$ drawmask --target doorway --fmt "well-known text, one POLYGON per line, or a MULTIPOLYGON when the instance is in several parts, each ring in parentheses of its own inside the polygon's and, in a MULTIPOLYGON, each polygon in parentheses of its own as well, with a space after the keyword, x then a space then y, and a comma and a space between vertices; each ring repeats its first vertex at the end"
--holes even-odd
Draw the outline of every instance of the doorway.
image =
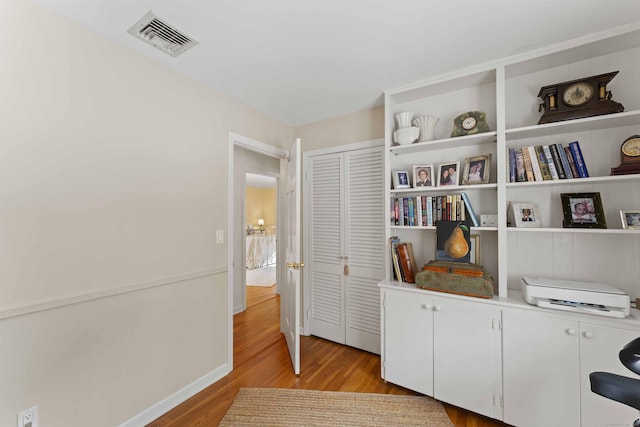
POLYGON ((246 225, 245 248, 245 284, 246 288, 245 297, 245 307, 247 308, 276 296, 276 291, 277 232, 278 226, 277 220, 278 216, 277 191, 278 179, 272 176, 254 173, 245 173, 245 221, 246 225))

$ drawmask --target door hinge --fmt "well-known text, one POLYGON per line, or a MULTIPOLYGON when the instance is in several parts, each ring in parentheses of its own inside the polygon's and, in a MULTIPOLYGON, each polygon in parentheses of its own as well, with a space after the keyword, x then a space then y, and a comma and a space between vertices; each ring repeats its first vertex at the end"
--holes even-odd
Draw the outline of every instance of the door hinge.
POLYGON ((349 275, 349 269, 348 265, 344 265, 344 275, 347 276, 349 275))
POLYGON ((310 310, 307 310, 306 313, 306 319, 309 320, 310 320, 310 310))
POLYGON ((500 407, 503 408, 504 408, 504 399, 502 395, 500 397, 500 407))

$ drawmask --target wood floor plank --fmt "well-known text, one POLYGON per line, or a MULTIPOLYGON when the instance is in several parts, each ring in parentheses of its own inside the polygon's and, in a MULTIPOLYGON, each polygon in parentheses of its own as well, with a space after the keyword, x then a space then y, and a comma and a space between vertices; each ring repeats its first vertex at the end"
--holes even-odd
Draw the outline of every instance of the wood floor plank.
MULTIPOLYGON (((417 393, 385 382, 380 376, 380 356, 315 337, 301 337, 301 375, 294 375, 285 340, 279 329, 279 299, 273 288, 271 297, 265 298, 265 288, 247 287, 247 300, 254 297, 262 300, 248 307, 246 311, 234 316, 234 368, 231 373, 151 423, 147 427, 192 427, 217 426, 241 387, 270 387, 412 395, 417 393), (254 289, 258 295, 250 295, 254 289)), ((444 403, 446 412, 456 427, 501 427, 507 425, 444 403)))

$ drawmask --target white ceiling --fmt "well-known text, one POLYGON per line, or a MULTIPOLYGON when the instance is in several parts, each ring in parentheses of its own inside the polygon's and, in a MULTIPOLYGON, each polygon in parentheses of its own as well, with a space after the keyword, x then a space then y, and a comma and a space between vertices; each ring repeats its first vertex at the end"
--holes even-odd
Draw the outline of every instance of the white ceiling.
POLYGON ((289 125, 299 125, 360 110, 382 104, 382 91, 446 72, 500 58, 635 21, 640 20, 640 0, 328 0, 127 0, 35 0, 40 4, 120 43, 239 100, 289 125), (126 33, 127 29, 149 10, 175 28, 198 41, 199 45, 177 58, 170 57, 126 33))

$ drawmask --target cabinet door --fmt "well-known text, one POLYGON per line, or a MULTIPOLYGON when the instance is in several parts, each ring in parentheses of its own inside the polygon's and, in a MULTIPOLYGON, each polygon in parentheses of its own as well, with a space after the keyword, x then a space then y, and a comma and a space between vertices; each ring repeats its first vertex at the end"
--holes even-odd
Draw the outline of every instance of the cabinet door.
POLYGON ((384 296, 384 376, 385 380, 415 391, 432 396, 433 392, 433 313, 430 298, 422 297, 413 293, 397 292, 386 290, 384 296))
POLYGON ((521 427, 572 427, 580 425, 579 326, 577 322, 515 312, 505 311, 503 315, 503 368, 504 422, 521 427))
POLYGON ((637 375, 626 368, 619 360, 619 351, 629 342, 640 336, 640 332, 613 328, 582 323, 580 331, 581 335, 580 341, 581 391, 582 413, 582 427, 623 426, 630 426, 634 420, 638 418, 638 413, 635 409, 593 393, 590 388, 589 374, 597 370, 640 379, 637 375))
POLYGON ((434 303, 434 394, 435 398, 489 417, 500 418, 502 415, 498 409, 494 414, 494 386, 498 387, 498 397, 501 380, 500 373, 500 332, 498 328, 500 312, 485 305, 448 300, 436 299, 434 303))

